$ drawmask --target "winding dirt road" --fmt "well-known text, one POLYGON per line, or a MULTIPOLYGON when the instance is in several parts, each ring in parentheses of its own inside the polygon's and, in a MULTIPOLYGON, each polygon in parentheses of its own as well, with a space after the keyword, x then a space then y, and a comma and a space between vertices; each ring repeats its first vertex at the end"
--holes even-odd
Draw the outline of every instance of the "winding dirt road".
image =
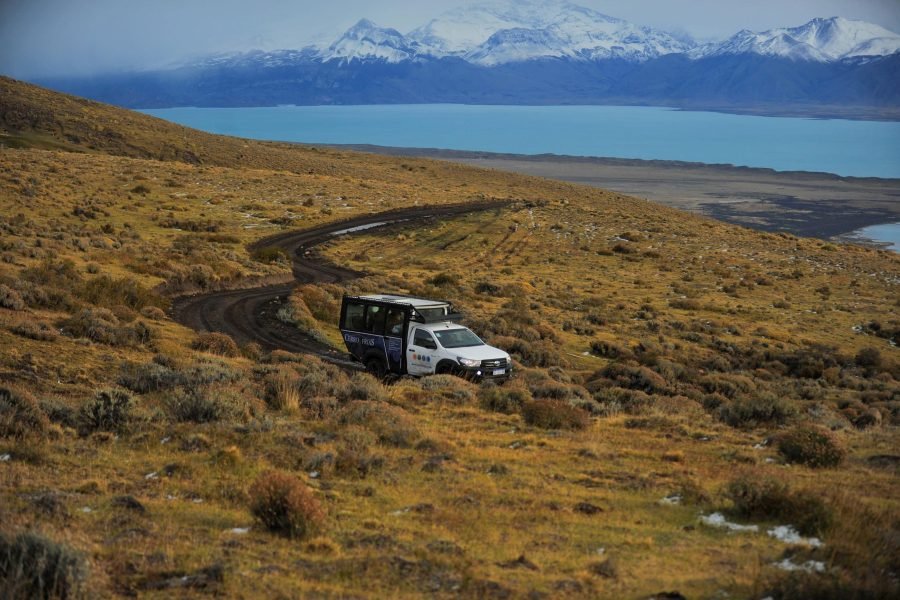
POLYGON ((312 248, 340 235, 352 235, 402 223, 453 217, 480 211, 495 210, 508 206, 509 201, 487 201, 451 205, 414 207, 360 216, 307 229, 286 232, 265 238, 248 246, 251 251, 269 248, 282 248, 292 259, 294 281, 245 289, 237 289, 180 297, 173 300, 171 315, 178 322, 198 331, 214 331, 228 334, 240 344, 256 342, 266 350, 283 349, 291 352, 314 354, 325 360, 344 366, 358 366, 348 360, 346 353, 337 351, 278 320, 275 314, 286 301, 292 289, 299 283, 337 283, 358 277, 364 274, 328 262, 310 252, 312 248))

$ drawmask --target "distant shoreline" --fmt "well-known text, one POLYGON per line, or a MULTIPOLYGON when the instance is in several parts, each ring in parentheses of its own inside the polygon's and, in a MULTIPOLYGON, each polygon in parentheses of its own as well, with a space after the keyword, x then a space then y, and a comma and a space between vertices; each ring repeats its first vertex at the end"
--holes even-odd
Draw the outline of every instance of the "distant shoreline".
POLYGON ((900 222, 900 179, 842 176, 830 173, 801 171, 780 171, 764 168, 665 160, 648 160, 556 155, 552 154, 528 155, 422 148, 387 147, 362 144, 302 144, 308 146, 321 146, 387 155, 430 158, 525 174, 603 188, 701 214, 731 223, 771 232, 786 232, 806 237, 830 238, 861 243, 862 239, 850 235, 867 226, 900 222))

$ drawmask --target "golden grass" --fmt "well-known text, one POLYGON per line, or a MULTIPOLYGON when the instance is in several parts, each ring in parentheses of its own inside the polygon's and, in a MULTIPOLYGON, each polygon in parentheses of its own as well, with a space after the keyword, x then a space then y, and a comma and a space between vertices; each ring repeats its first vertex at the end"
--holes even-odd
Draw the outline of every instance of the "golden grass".
POLYGON ((394 405, 378 421, 341 425, 339 396, 352 388, 348 378, 309 359, 280 356, 281 363, 212 356, 190 349, 197 335, 165 318, 150 318, 127 306, 106 306, 123 324, 144 321, 154 336, 145 344, 111 346, 59 335, 37 340, 14 332, 22 322, 53 328, 75 308, 33 305, 23 311, 0 310, 0 378, 31 390, 55 422, 45 434, 0 443, 0 519, 4 532, 36 529, 89 554, 91 593, 101 596, 132 592, 152 596, 214 592, 227 596, 522 597, 533 591, 551 596, 637 598, 675 589, 689 597, 761 597, 788 547, 763 533, 730 533, 698 524, 699 513, 729 508, 721 489, 748 464, 792 487, 824 494, 838 519, 822 550, 807 554, 844 573, 891 552, 890 538, 872 531, 896 532, 900 484, 888 457, 897 455, 897 352, 869 326, 896 327, 900 260, 889 253, 743 229, 611 193, 560 183, 442 163, 268 144, 206 135, 135 114, 57 95, 3 79, 0 94, 8 140, 0 154, 0 282, 16 283, 69 259, 78 281, 57 285, 83 305, 82 286, 104 275, 129 279, 165 294, 234 285, 249 277, 285 277, 286 266, 252 259, 245 245, 273 232, 396 207, 498 197, 520 201, 501 211, 337 240, 322 250, 328 258, 370 274, 343 287, 300 290, 294 301, 328 339, 337 340, 331 298, 342 292, 403 291, 453 298, 487 337, 531 351, 545 366, 521 367, 514 385, 601 410, 584 431, 548 431, 526 425, 521 415, 483 411, 471 383, 404 381, 390 386, 354 381, 353 385, 394 405), (102 387, 118 384, 122 364, 154 361, 177 373, 221 369, 233 375, 227 382, 189 383, 234 408, 221 422, 176 423, 169 409, 170 389, 136 394, 136 421, 124 433, 80 437, 64 418, 102 387), (849 454, 840 468, 816 470, 781 464, 774 446, 754 446, 783 427, 775 423, 736 429, 719 420, 700 386, 732 386, 739 397, 777 396, 799 411, 788 423, 810 421, 838 428, 849 454), (246 495, 253 479, 271 469, 287 471, 311 487, 328 512, 319 538, 302 543, 273 536, 254 524, 246 495), (610 364, 631 364, 649 382, 672 389, 651 393, 641 409, 606 400, 614 386, 596 375, 610 364), (750 350, 792 357, 839 357, 816 378, 802 377, 772 365, 741 369, 730 361, 750 350), (297 371, 282 381, 277 406, 266 408, 267 382, 286 367, 297 371), (857 431, 851 421, 863 408, 879 409, 881 425, 857 431), (877 370, 854 363, 858 351, 876 346, 884 363, 877 370), (49 491, 59 495, 64 512, 48 514, 33 499, 49 491), (611 558, 616 576, 599 575, 591 566, 611 558), (590 352, 604 342, 624 357, 590 352), (659 502, 675 493, 685 497, 682 505, 659 502), (221 581, 202 570, 221 564, 221 581), (358 468, 336 468, 337 456, 358 468), (147 509, 127 508, 126 495, 147 509), (196 587, 171 588, 179 580, 196 587))

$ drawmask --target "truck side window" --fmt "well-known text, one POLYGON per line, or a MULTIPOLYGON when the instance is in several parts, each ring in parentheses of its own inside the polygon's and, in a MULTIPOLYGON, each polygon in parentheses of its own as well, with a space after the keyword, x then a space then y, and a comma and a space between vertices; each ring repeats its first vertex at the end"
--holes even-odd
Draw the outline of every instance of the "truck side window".
POLYGON ((365 319, 365 331, 380 335, 384 334, 385 315, 386 311, 384 307, 375 305, 369 305, 366 310, 365 319))
POLYGON ((401 336, 402 334, 405 317, 405 310, 398 308, 389 308, 387 312, 385 332, 385 335, 394 336, 401 336))
POLYGON ((347 305, 345 319, 345 328, 356 331, 364 331, 364 316, 365 304, 349 303, 347 305))
POLYGON ((415 331, 413 343, 416 346, 433 350, 437 348, 437 346, 431 335, 426 331, 419 329, 415 331))

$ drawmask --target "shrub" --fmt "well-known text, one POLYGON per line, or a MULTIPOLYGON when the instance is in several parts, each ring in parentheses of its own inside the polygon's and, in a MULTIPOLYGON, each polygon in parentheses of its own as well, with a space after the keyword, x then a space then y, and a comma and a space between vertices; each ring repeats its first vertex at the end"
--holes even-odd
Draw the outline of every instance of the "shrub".
POLYGON ((215 422, 223 418, 230 412, 228 408, 214 391, 207 388, 194 388, 187 390, 178 390, 167 399, 167 404, 175 419, 182 422, 204 423, 215 422))
POLYGON ((184 379, 178 372, 171 368, 154 362, 141 364, 129 363, 124 364, 118 380, 118 384, 136 393, 147 393, 171 389, 183 383, 184 379))
POLYGON ((439 374, 420 379, 420 384, 423 392, 430 392, 438 396, 432 399, 447 401, 456 404, 467 404, 473 400, 475 396, 473 392, 474 386, 473 384, 453 375, 439 374))
MULTIPOLYGON (((879 350, 868 346, 867 348, 861 349, 856 355, 854 360, 857 365, 861 367, 876 369, 881 367, 883 359, 879 350)), ((2 291, 0 291, 0 298, 2 298, 2 291)))
POLYGON ((183 380, 183 384, 188 388, 208 385, 215 383, 232 383, 238 381, 243 376, 240 372, 234 370, 226 364, 214 359, 207 359, 192 366, 181 373, 183 380))
POLYGON ((341 304, 340 294, 341 290, 337 293, 332 293, 325 287, 318 285, 303 285, 299 287, 295 293, 299 295, 310 312, 315 319, 320 321, 331 322, 337 321, 340 312, 341 304))
POLYGON ((630 350, 614 343, 600 340, 598 340, 591 343, 591 352, 598 356, 611 359, 622 358, 629 358, 633 355, 630 350))
POLYGON ((83 596, 83 587, 87 579, 88 571, 86 563, 81 554, 68 547, 32 532, 23 532, 14 537, 0 533, 0 587, 4 598, 49 598, 69 599, 83 596))
POLYGON ((15 290, 3 284, 0 284, 0 307, 12 310, 19 311, 24 310, 25 306, 25 302, 19 293, 15 290))
POLYGON ((590 423, 590 416, 583 410, 575 407, 567 402, 559 400, 537 400, 524 403, 522 411, 525 422, 531 425, 547 429, 561 429, 576 430, 585 429, 590 423))
POLYGON ((96 431, 119 432, 124 431, 131 419, 131 412, 134 404, 132 396, 126 391, 117 389, 105 389, 97 392, 93 399, 84 404, 79 411, 78 420, 80 431, 84 434, 96 431))
POLYGON ((161 308, 154 306, 147 306, 140 310, 141 315, 148 319, 155 321, 160 321, 166 319, 166 314, 161 308))
POLYGON ((459 276, 451 273, 441 272, 426 281, 428 284, 439 287, 441 286, 456 285, 459 283, 459 276))
POLYGON ((344 386, 342 390, 338 390, 338 397, 343 400, 383 400, 386 396, 384 386, 374 377, 366 373, 355 373, 350 379, 349 385, 344 386))
POLYGON ((795 409, 785 400, 772 394, 765 393, 759 395, 740 398, 719 406, 717 410, 718 418, 732 427, 751 427, 766 423, 782 424, 795 413, 795 409))
POLYGON ((761 476, 754 472, 747 472, 730 481, 725 490, 725 494, 733 503, 735 513, 742 517, 752 519, 764 519, 785 521, 792 525, 803 535, 819 535, 827 529, 832 521, 832 511, 819 496, 808 491, 792 491, 785 483, 772 477, 761 476))
POLYGON ((269 471, 259 476, 253 484, 249 492, 251 513, 269 530, 293 538, 303 538, 316 533, 320 528, 324 520, 325 512, 310 490, 291 474, 275 471, 269 471))
POLYGON ((810 425, 801 425, 778 437, 777 442, 778 451, 790 462, 803 464, 814 468, 823 467, 833 467, 838 465, 845 459, 847 451, 844 445, 833 432, 820 426, 810 425))
POLYGON ((475 289, 476 293, 484 295, 495 296, 500 296, 502 289, 498 286, 489 282, 480 282, 475 285, 475 289))
POLYGON ((421 437, 418 431, 412 423, 407 414, 401 409, 380 401, 370 402, 357 400, 351 402, 342 410, 337 419, 340 425, 358 425, 367 429, 376 435, 381 443, 399 447, 410 447, 421 437))
POLYGON ((24 337, 38 341, 54 341, 58 336, 57 331, 43 323, 37 323, 30 321, 24 321, 11 327, 10 331, 15 334, 24 337))
POLYGON ((102 275, 83 282, 75 289, 76 296, 91 304, 110 308, 118 306, 126 306, 133 310, 140 310, 146 307, 161 307, 165 304, 162 298, 133 279, 128 277, 116 279, 106 275, 102 275))
POLYGON ((217 332, 205 332, 200 334, 193 343, 191 347, 196 350, 228 357, 235 357, 240 356, 240 349, 234 340, 229 336, 225 334, 217 332))
POLYGON ((289 263, 289 258, 287 253, 284 249, 277 247, 266 247, 253 250, 250 256, 256 261, 270 264, 275 263, 289 263))
POLYGON ((77 338, 86 338, 99 343, 115 346, 127 346, 137 344, 144 344, 150 341, 153 336, 152 332, 146 325, 139 321, 131 325, 121 325, 118 318, 109 310, 104 308, 88 308, 69 318, 62 321, 60 325, 64 333, 77 338))
POLYGON ((644 366, 635 366, 618 363, 612 363, 594 375, 591 379, 599 377, 612 381, 618 387, 642 391, 649 394, 656 393, 665 393, 668 389, 666 382, 659 374, 644 366))
POLYGON ((482 385, 478 392, 478 396, 481 406, 486 410, 507 414, 512 414, 520 412, 526 403, 532 400, 531 394, 526 389, 520 388, 501 388, 489 382, 482 385))
POLYGON ((23 438, 33 434, 41 435, 46 432, 49 422, 47 416, 41 409, 37 401, 29 392, 8 386, 0 386, 0 436, 4 437, 23 438))
POLYGON ((269 375, 266 381, 266 403, 274 410, 284 411, 294 413, 300 408, 300 395, 297 384, 297 376, 295 372, 288 368, 281 368, 277 371, 269 375))

